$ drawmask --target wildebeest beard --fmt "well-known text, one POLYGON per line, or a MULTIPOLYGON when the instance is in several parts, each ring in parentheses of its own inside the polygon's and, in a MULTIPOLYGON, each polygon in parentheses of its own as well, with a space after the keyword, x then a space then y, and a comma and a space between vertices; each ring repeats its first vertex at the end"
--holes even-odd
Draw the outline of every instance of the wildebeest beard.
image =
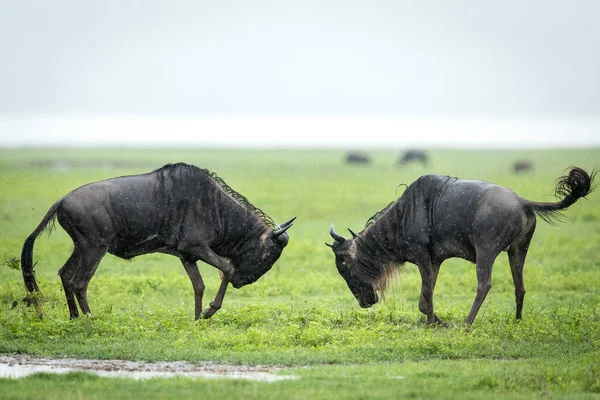
POLYGON ((355 258, 353 264, 353 270, 357 277, 363 281, 369 283, 378 294, 381 299, 385 298, 385 294, 389 284, 398 277, 400 268, 404 265, 404 260, 401 254, 401 248, 396 244, 389 243, 389 239, 383 236, 380 230, 384 230, 389 227, 384 224, 373 224, 364 231, 357 237, 353 241, 356 248, 355 258))
POLYGON ((348 276, 352 276, 352 280, 357 281, 364 285, 369 286, 378 294, 379 298, 385 298, 386 291, 390 283, 398 277, 400 268, 405 260, 401 228, 398 223, 401 219, 401 214, 404 201, 399 201, 391 203, 368 220, 365 230, 357 235, 350 231, 355 239, 342 242, 335 242, 333 246, 335 252, 344 257, 349 266, 348 276))

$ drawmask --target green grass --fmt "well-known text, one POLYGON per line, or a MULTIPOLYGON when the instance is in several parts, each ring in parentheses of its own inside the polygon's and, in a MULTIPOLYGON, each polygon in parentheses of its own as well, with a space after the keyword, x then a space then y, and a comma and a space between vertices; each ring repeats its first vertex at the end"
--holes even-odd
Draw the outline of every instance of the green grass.
MULTIPOLYGON (((417 308, 421 281, 416 267, 408 263, 383 302, 367 310, 360 309, 335 267, 332 252, 323 243, 330 242, 329 225, 334 221, 337 231, 361 230, 368 218, 402 193, 401 183, 410 183, 425 172, 488 180, 507 186, 526 198, 551 202, 554 182, 570 164, 593 170, 600 155, 600 150, 506 151, 431 151, 431 166, 396 167, 397 151, 372 150, 373 165, 345 166, 343 150, 236 151, 230 150, 0 149, 0 227, 0 352, 46 356, 157 361, 178 360, 287 365, 299 380, 267 383, 226 380, 165 379, 140 382, 127 379, 110 380, 82 373, 55 376, 42 374, 20 380, 0 380, 0 398, 126 398, 135 397, 163 398, 193 395, 214 398, 398 398, 402 397, 481 398, 600 398, 600 263, 597 245, 600 241, 600 194, 594 193, 568 210, 564 222, 554 226, 539 221, 525 267, 526 294, 523 321, 515 322, 514 290, 505 253, 495 261, 493 287, 471 328, 462 325, 475 296, 476 281, 474 265, 460 259, 447 260, 442 266, 435 294, 436 313, 455 326, 451 329, 428 327, 417 308), (45 299, 45 318, 39 321, 34 312, 21 304, 11 310, 12 303, 25 295, 20 271, 13 268, 24 241, 54 201, 82 184, 119 175, 143 172, 179 160, 216 171, 227 183, 278 222, 298 216, 290 234, 290 243, 273 269, 254 284, 227 293, 223 308, 210 320, 193 322, 193 294, 189 280, 177 258, 163 255, 141 256, 129 262, 106 255, 89 287, 89 298, 94 318, 70 321, 57 271, 71 253, 71 241, 58 225, 54 234, 39 236, 35 246, 36 275, 45 299), (516 176, 509 171, 513 160, 529 158, 536 167, 532 173, 516 176)), ((203 264, 199 267, 207 285, 206 302, 214 297, 219 282, 216 269, 203 264)))
POLYGON ((572 359, 574 367, 556 361, 540 360, 486 360, 478 359, 462 362, 443 360, 435 362, 414 362, 317 366, 296 371, 300 379, 270 383, 263 383, 235 380, 194 380, 181 378, 157 379, 141 382, 119 379, 108 380, 84 373, 72 373, 64 376, 44 374, 19 380, 6 380, 1 383, 3 389, 14 399, 37 398, 30 393, 42 393, 45 399, 83 398, 88 399, 173 398, 199 397, 211 399, 235 398, 254 399, 294 399, 303 400, 307 398, 363 399, 408 398, 457 398, 461 399, 506 398, 525 399, 538 398, 571 398, 592 399, 598 397, 598 366, 591 370, 585 369, 596 361, 589 358, 576 357, 572 359))

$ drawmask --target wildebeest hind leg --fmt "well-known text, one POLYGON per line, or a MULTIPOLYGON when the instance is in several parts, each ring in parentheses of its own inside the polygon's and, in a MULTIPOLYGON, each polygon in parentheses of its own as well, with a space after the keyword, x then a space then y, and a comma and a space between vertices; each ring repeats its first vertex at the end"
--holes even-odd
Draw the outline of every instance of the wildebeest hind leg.
POLYGON ((191 281, 193 288, 194 292, 195 304, 195 320, 198 320, 200 318, 202 311, 202 302, 205 286, 201 276, 198 269, 196 262, 181 259, 183 265, 191 281))
POLYGON ((516 311, 516 319, 521 320, 524 297, 526 292, 523 279, 523 269, 530 242, 535 229, 531 229, 526 236, 511 245, 508 251, 508 256, 515 289, 516 311))
POLYGON ((75 247, 72 254, 67 261, 64 266, 59 269, 58 273, 61 278, 69 310, 70 315, 70 319, 73 319, 79 317, 79 313, 75 299, 74 293, 71 289, 69 282, 71 278, 73 273, 77 268, 77 264, 79 261, 78 251, 77 247, 75 247))
POLYGON ((468 325, 472 324, 492 285, 492 269, 494 261, 497 255, 487 252, 477 253, 476 266, 478 285, 476 295, 474 302, 465 322, 468 325))
POLYGON ((90 248, 82 249, 81 247, 78 253, 82 256, 77 257, 76 267, 67 283, 69 287, 75 295, 79 304, 82 313, 86 315, 91 315, 91 313, 87 298, 87 291, 88 285, 96 270, 100 261, 107 251, 107 247, 103 247, 101 248, 90 248))

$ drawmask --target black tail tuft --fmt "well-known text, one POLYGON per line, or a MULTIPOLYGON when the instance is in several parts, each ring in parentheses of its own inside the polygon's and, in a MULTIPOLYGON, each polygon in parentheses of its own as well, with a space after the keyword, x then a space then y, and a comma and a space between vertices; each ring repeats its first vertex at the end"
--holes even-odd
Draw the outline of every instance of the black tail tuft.
POLYGON ((592 185, 596 172, 592 172, 590 176, 585 170, 578 167, 571 167, 571 168, 568 174, 557 179, 556 184, 555 195, 560 198, 563 198, 562 202, 566 204, 567 207, 575 202, 580 198, 587 196, 593 189, 592 185))
POLYGON ((595 182, 596 170, 589 174, 581 168, 573 166, 570 169, 568 174, 557 179, 556 183, 555 194, 561 201, 554 203, 531 203, 532 208, 537 215, 545 221, 552 224, 556 221, 560 221, 562 216, 560 211, 565 209, 575 203, 578 199, 583 198, 595 190, 595 182))

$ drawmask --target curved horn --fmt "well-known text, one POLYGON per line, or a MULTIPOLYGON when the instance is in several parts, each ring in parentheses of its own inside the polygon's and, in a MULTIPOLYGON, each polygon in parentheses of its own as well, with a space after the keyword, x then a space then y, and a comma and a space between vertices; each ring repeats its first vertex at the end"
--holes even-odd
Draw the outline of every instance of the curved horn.
POLYGON ((348 230, 351 234, 354 239, 356 239, 358 235, 349 228, 348 229, 348 230))
POLYGON ((330 228, 330 234, 336 242, 339 242, 340 244, 345 242, 346 239, 340 235, 336 233, 334 229, 334 225, 332 224, 330 228))
POLYGON ((277 238, 278 237, 284 233, 293 225, 293 221, 297 218, 295 217, 291 219, 278 226, 274 229, 272 233, 273 237, 277 238))
POLYGON ((293 218, 277 226, 281 228, 287 227, 287 226, 292 224, 296 218, 297 217, 293 217, 293 218))

